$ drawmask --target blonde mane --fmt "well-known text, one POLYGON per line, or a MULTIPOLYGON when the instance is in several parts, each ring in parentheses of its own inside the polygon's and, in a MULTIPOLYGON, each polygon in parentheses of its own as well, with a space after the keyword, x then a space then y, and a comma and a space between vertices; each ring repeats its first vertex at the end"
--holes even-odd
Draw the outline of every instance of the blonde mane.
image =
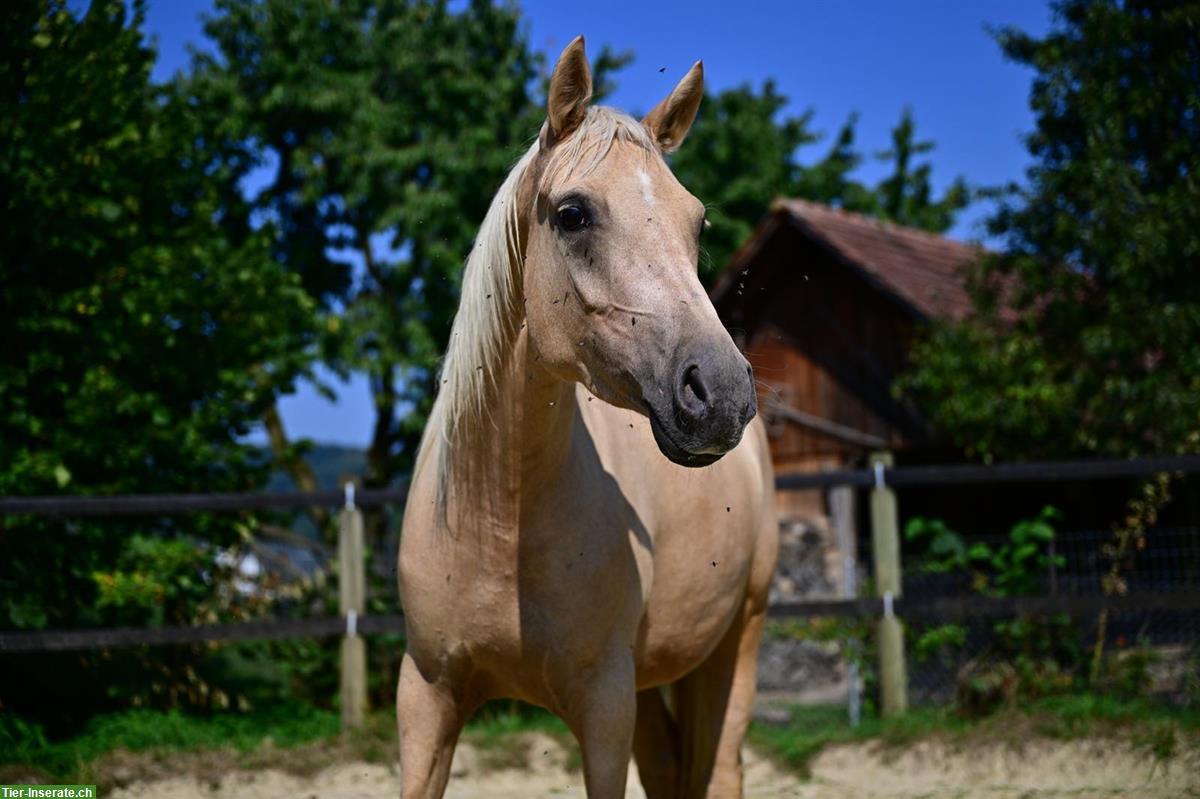
MULTIPOLYGON (((539 139, 516 163, 495 195, 466 260, 459 305, 438 382, 438 395, 426 427, 416 462, 420 463, 431 449, 436 434, 448 451, 453 452, 472 428, 489 420, 489 393, 523 318, 522 296, 524 242, 520 238, 520 215, 533 210, 517 208, 518 192, 542 145, 539 139)), ((649 131, 632 117, 607 107, 592 106, 578 129, 551 149, 537 188, 539 194, 573 174, 586 175, 598 167, 616 141, 628 141, 654 154, 659 153, 649 131)), ((439 497, 444 499, 452 458, 442 457, 439 466, 439 497)))

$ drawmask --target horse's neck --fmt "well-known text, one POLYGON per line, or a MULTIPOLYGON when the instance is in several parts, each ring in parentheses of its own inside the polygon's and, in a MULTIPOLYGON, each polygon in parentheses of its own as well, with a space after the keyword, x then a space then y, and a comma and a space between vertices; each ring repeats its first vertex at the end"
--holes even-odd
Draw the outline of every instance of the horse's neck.
POLYGON ((458 442, 470 452, 468 460, 452 477, 455 483, 453 492, 465 513, 454 514, 461 520, 469 516, 493 546, 516 541, 522 513, 538 500, 539 492, 554 482, 554 477, 561 473, 569 453, 571 429, 577 410, 574 385, 554 376, 541 366, 531 349, 523 327, 493 377, 487 402, 489 414, 458 442))

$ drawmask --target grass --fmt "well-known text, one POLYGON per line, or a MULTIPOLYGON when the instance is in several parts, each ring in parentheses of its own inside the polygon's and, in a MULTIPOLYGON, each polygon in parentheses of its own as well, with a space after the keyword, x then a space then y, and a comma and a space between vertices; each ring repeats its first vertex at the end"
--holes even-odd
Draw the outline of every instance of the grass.
MULTIPOLYGON (((369 762, 391 762, 396 752, 395 715, 384 710, 370 716, 363 730, 348 736, 341 735, 339 714, 296 703, 261 712, 215 714, 207 716, 134 709, 95 717, 76 735, 60 741, 48 741, 39 729, 10 714, 0 713, 0 784, 7 774, 33 772, 41 776, 62 779, 95 776, 98 762, 115 753, 145 754, 159 760, 171 753, 225 752, 224 764, 249 768, 276 766, 289 770, 312 771, 339 759, 355 758, 369 762)), ((568 729, 558 718, 545 711, 511 702, 490 703, 467 725, 462 737, 479 750, 486 765, 496 769, 528 766, 528 748, 518 733, 541 732, 575 749, 568 729)), ((578 755, 569 756, 567 768, 578 768, 578 755)))
MULTIPOLYGON (((17 773, 71 781, 84 777, 103 785, 110 770, 104 763, 122 753, 136 753, 145 769, 155 762, 168 769, 177 767, 175 752, 202 759, 206 769, 277 767, 308 772, 351 759, 390 763, 396 752, 394 717, 386 710, 373 715, 362 732, 342 737, 337 713, 296 704, 263 712, 201 716, 136 709, 94 718, 78 735, 66 740, 48 742, 39 729, 0 712, 0 782, 17 773)), ((1094 737, 1118 737, 1166 762, 1184 747, 1200 745, 1200 710, 1176 710, 1142 701, 1090 695, 1073 695, 1044 699, 980 719, 968 720, 947 709, 917 708, 896 719, 865 718, 857 728, 850 729, 843 706, 796 706, 787 725, 753 724, 749 740, 760 751, 792 770, 806 774, 812 759, 827 745, 872 741, 898 749, 921 739, 937 738, 958 743, 1019 742, 1033 735, 1065 740, 1094 737)), ((578 749, 564 723, 547 712, 509 701, 488 704, 468 725, 462 738, 474 746, 488 768, 519 768, 529 765, 529 739, 519 733, 539 732, 558 741, 569 754, 565 766, 572 770, 580 768, 578 749)))
POLYGON ((53 775, 76 775, 88 764, 117 749, 135 752, 157 751, 170 752, 230 748, 241 754, 253 751, 268 743, 279 748, 289 748, 335 736, 339 730, 339 717, 332 712, 297 704, 262 712, 243 714, 186 715, 175 711, 167 712, 136 709, 94 717, 78 735, 62 741, 48 741, 37 728, 9 716, 0 720, 0 762, 32 766, 53 775))
POLYGON ((1184 731, 1200 732, 1200 708, 1183 709, 1173 708, 1140 699, 1125 699, 1093 694, 1078 694, 1049 697, 1029 704, 1026 711, 1041 718, 1045 725, 1039 731, 1051 737, 1068 738, 1095 733, 1099 727, 1151 725, 1162 723, 1174 724, 1184 731))
POLYGON ((793 706, 791 721, 785 725, 753 724, 749 739, 759 750, 785 766, 807 776, 812 760, 828 745, 874 741, 886 746, 899 748, 930 737, 958 743, 1019 743, 1032 735, 1064 740, 1120 737, 1163 762, 1177 754, 1183 745, 1200 745, 1200 710, 1178 710, 1142 700, 1129 700, 1086 694, 1044 698, 977 719, 967 719, 948 708, 913 708, 904 716, 890 719, 864 718, 856 729, 849 726, 844 706, 793 706))
POLYGON ((1178 753, 1181 747, 1190 743, 1194 746, 1200 738, 1200 710, 1193 708, 1185 710, 1173 710, 1141 700, 1121 700, 1103 696, 1083 695, 1048 698, 1034 705, 1033 710, 1038 723, 1036 730, 1045 736, 1067 740, 1081 737, 1110 735, 1118 731, 1126 734, 1132 746, 1149 752, 1160 763, 1165 763, 1178 753))
POLYGON ((943 710, 924 708, 913 709, 905 715, 896 719, 863 718, 856 728, 850 727, 845 706, 796 706, 791 709, 792 714, 790 723, 783 725, 756 723, 751 726, 749 739, 758 749, 790 769, 808 776, 810 763, 823 748, 830 745, 878 740, 890 746, 902 746, 936 733, 962 731, 968 723, 943 710))

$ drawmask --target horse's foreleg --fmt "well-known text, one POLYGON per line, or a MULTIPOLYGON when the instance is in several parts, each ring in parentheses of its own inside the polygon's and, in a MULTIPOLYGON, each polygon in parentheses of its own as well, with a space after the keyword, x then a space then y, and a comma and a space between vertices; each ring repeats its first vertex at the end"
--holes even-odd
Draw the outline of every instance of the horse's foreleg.
POLYGON ((662 688, 651 688, 637 693, 637 719, 633 747, 634 757, 637 764, 640 780, 648 799, 676 799, 679 780, 680 754, 678 744, 679 731, 664 699, 662 688))
POLYGON ((708 799, 741 799, 743 787, 742 746, 752 717, 756 686, 757 659, 762 631, 766 618, 765 607, 760 611, 751 611, 744 620, 738 635, 731 688, 719 735, 708 799))
POLYGON ((679 798, 684 799, 742 799, 742 774, 741 748, 751 719, 756 685, 756 670, 758 646, 765 618, 765 608, 747 607, 706 661, 676 685, 682 756, 679 798))
POLYGON ((575 698, 569 704, 566 720, 579 742, 582 753, 587 799, 621 799, 625 794, 637 710, 634 667, 631 653, 626 649, 602 660, 573 686, 575 698))
POLYGON ((397 716, 399 733, 402 799, 441 799, 446 787, 457 739, 467 716, 473 709, 464 707, 452 686, 439 682, 427 682, 410 656, 406 654, 402 662, 397 693, 397 716))

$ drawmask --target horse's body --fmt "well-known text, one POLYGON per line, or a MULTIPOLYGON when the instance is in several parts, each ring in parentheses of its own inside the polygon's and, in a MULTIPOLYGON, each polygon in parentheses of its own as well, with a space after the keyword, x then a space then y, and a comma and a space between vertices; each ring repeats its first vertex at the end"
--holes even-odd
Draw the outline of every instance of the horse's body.
POLYGON ((670 98, 684 105, 639 133, 630 119, 572 102, 571 88, 587 77, 580 41, 564 52, 552 82, 550 118, 541 140, 512 173, 490 210, 468 269, 442 388, 414 474, 401 545, 400 578, 409 636, 398 693, 404 797, 441 797, 460 726, 484 700, 511 696, 548 708, 565 719, 581 744, 588 795, 594 799, 622 796, 631 750, 650 797, 741 796, 740 750, 753 698, 756 654, 777 547, 770 462, 761 425, 740 436, 754 409, 745 397, 746 367, 722 330, 694 274, 695 257, 682 235, 694 211, 646 134, 678 144, 695 114, 687 78, 670 98), (577 168, 590 135, 603 147, 589 171, 577 168), (661 275, 600 273, 612 259, 661 275), (602 237, 635 225, 643 231, 619 247, 602 237), (596 208, 591 223, 575 228, 575 203, 596 208), (681 258, 691 261, 690 280, 667 266, 681 258), (674 684, 672 709, 657 688, 674 684), (556 163, 575 135, 570 163, 556 163), (566 200, 552 197, 561 184, 570 190, 566 200))

